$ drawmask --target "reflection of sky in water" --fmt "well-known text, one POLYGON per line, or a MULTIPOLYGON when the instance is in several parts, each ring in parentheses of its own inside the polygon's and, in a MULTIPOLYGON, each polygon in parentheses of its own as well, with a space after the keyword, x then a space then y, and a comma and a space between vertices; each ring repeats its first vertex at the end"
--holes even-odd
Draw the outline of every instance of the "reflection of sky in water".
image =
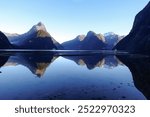
POLYGON ((134 86, 133 79, 132 81, 132 76, 129 70, 126 66, 119 65, 116 67, 109 69, 111 68, 103 67, 95 67, 94 69, 90 70, 85 66, 81 66, 70 60, 65 59, 61 57, 59 57, 47 68, 44 74, 41 78, 39 78, 35 75, 33 75, 29 69, 21 65, 13 66, 6 66, 1 68, 2 73, 0 75, 0 99, 145 99, 145 98, 134 86))

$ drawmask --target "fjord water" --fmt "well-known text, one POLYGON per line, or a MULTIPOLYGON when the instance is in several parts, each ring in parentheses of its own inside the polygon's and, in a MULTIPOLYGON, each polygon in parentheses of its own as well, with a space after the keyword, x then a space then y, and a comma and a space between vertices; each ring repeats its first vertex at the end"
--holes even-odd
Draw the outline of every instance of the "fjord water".
POLYGON ((149 64, 150 66, 150 61, 149 57, 125 54, 126 55, 114 55, 101 53, 87 54, 88 53, 78 55, 74 54, 66 54, 50 52, 42 53, 44 52, 22 52, 12 53, 1 53, 0 56, 0 93, 0 99, 11 99, 15 100, 24 99, 47 100, 56 99, 64 100, 69 99, 69 100, 73 99, 77 100, 81 99, 102 100, 112 99, 119 100, 139 100, 150 99, 150 71, 149 64))

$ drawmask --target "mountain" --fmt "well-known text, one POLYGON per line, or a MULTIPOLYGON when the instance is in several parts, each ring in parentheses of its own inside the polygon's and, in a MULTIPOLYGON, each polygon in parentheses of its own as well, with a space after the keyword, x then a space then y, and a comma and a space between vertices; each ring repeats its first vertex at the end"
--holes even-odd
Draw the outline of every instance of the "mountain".
POLYGON ((12 46, 8 39, 5 35, 5 34, 0 31, 0 49, 8 49, 12 48, 12 46))
POLYGON ((126 36, 121 36, 112 32, 109 32, 104 34, 106 45, 105 49, 108 50, 112 50, 115 45, 126 36))
POLYGON ((120 36, 116 34, 111 32, 107 33, 103 34, 105 35, 99 34, 94 33, 96 32, 90 31, 89 31, 86 36, 84 35, 78 35, 75 39, 62 43, 62 47, 63 45, 64 49, 69 50, 67 49, 74 50, 99 50, 103 49, 110 50, 125 36, 120 36))
POLYGON ((103 49, 104 46, 105 48, 105 44, 104 40, 105 41, 103 36, 101 34, 97 34, 91 31, 89 31, 86 36, 82 35, 77 36, 76 38, 70 41, 69 41, 62 43, 62 47, 63 45, 64 49, 77 50, 96 50, 103 49))
POLYGON ((81 46, 82 44, 81 49, 86 50, 98 50, 102 49, 106 46, 105 41, 105 40, 102 34, 97 34, 91 31, 89 31, 86 36, 83 40, 81 46))
POLYGON ((114 49, 120 50, 123 51, 127 51, 131 53, 137 53, 146 54, 150 54, 150 1, 147 6, 141 11, 136 15, 134 23, 132 29, 129 34, 114 47, 114 49))
POLYGON ((21 35, 15 34, 11 34, 5 33, 9 39, 12 44, 13 44, 15 48, 24 49, 59 49, 63 47, 48 33, 43 23, 39 22, 38 24, 33 26, 28 32, 21 35))

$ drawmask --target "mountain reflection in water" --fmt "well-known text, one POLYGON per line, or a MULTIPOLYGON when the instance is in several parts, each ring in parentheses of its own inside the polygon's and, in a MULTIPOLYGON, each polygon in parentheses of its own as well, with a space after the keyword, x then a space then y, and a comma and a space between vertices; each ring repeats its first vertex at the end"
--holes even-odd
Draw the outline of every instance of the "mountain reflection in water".
POLYGON ((35 53, 16 53, 12 55, 11 55, 8 60, 5 64, 4 66, 13 66, 22 65, 28 68, 31 72, 39 77, 41 77, 44 73, 46 69, 57 57, 53 56, 53 53, 47 53, 43 54, 35 53))
POLYGON ((120 55, 116 56, 102 53, 95 54, 77 55, 64 55, 60 57, 58 53, 50 52, 35 52, 25 53, 17 52, 19 53, 12 52, 14 53, 0 53, 0 64, 1 68, 0 81, 0 99, 105 99, 145 99, 145 97, 150 100, 150 65, 150 61, 149 57, 141 57, 126 55, 120 55), (43 79, 33 79, 34 75, 43 79), (29 74, 28 70, 32 71, 29 74), (8 79, 12 77, 15 79, 8 79), (18 85, 20 87, 18 90, 18 85), (20 70, 23 69, 23 71, 20 70), (22 76, 22 78, 19 77, 22 76))
POLYGON ((141 91, 149 101, 150 99, 150 57, 138 57, 127 55, 123 56, 118 56, 118 57, 130 70, 132 74, 134 82, 134 84, 139 91, 141 91))

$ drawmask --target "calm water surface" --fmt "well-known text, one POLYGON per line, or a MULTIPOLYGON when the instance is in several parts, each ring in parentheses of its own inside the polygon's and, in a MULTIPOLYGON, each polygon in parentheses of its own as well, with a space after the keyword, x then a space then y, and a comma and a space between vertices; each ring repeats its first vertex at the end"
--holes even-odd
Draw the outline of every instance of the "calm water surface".
POLYGON ((127 99, 141 100, 150 99, 150 61, 149 57, 145 57, 134 55, 117 55, 119 56, 100 54, 102 53, 97 54, 73 55, 61 56, 51 53, 11 53, 7 54, 5 53, 1 53, 0 58, 0 99, 11 99, 15 100, 24 99, 39 99, 43 100, 60 99, 70 99, 77 99, 107 100, 111 99, 118 100, 129 100, 127 99))

